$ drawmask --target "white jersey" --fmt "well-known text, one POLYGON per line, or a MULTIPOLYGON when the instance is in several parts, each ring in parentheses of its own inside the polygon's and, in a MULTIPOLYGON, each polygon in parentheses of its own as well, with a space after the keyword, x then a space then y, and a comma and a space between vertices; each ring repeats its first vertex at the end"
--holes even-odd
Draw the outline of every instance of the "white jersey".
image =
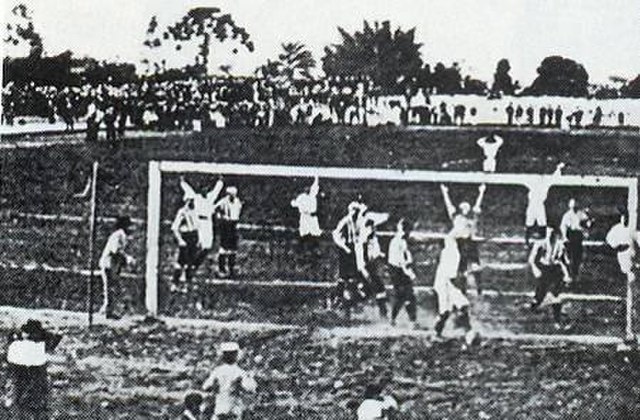
POLYGON ((115 269, 120 268, 116 265, 121 262, 120 256, 121 257, 128 242, 126 233, 122 228, 113 232, 109 237, 101 255, 99 262, 99 267, 102 269, 115 269))
POLYGON ((456 308, 460 309, 469 305, 470 303, 468 299, 460 289, 453 284, 451 280, 457 277, 460 260, 460 255, 455 238, 450 235, 446 235, 444 242, 444 247, 441 252, 435 276, 434 287, 438 300, 438 310, 440 314, 451 311, 456 308))
POLYGON ((214 188, 205 195, 196 193, 188 183, 181 181, 180 185, 184 192, 184 197, 194 199, 194 211, 197 217, 196 224, 198 232, 199 244, 204 249, 210 249, 213 245, 213 214, 215 210, 215 203, 219 195, 223 188, 223 182, 219 180, 215 184, 214 188))
POLYGON ((214 385, 217 385, 217 393, 215 397, 215 415, 235 414, 239 419, 242 414, 244 407, 240 393, 241 391, 254 392, 256 388, 256 383, 254 379, 248 376, 246 372, 236 364, 223 364, 215 368, 205 383, 204 389, 207 389, 214 385))
POLYGON ((528 205, 526 211, 526 215, 525 226, 532 226, 536 224, 539 226, 547 226, 546 208, 545 205, 550 187, 551 187, 551 181, 543 179, 539 182, 528 184, 528 205))
POLYGON ((357 420, 383 420, 388 418, 386 415, 387 411, 391 409, 398 409, 398 404, 391 396, 387 396, 381 399, 365 399, 360 405, 357 411, 357 420))
POLYGON ((633 260, 635 253, 634 241, 638 241, 638 237, 637 232, 634 236, 630 231, 628 227, 621 223, 618 223, 610 229, 606 236, 606 243, 612 248, 617 251, 617 257, 621 271, 625 274, 631 273, 633 268, 633 260))
POLYGON ((314 182, 311 187, 309 192, 299 194, 295 199, 291 201, 291 206, 298 209, 299 213, 299 233, 301 237, 310 235, 311 236, 320 236, 322 232, 319 226, 319 222, 317 214, 317 209, 318 205, 317 200, 318 188, 318 183, 314 182))

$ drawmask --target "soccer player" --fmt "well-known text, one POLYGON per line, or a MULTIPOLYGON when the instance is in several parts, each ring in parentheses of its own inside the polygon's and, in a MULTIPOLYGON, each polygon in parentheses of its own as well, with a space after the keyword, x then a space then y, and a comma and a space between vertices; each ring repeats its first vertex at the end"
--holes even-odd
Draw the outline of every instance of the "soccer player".
POLYGON ((470 302, 462 290, 452 282, 458 277, 460 262, 460 254, 455 236, 450 232, 445 236, 444 243, 444 247, 441 252, 435 276, 434 285, 434 291, 436 292, 438 303, 438 317, 435 324, 435 331, 437 336, 441 337, 447 320, 453 311, 456 310, 460 312, 458 322, 465 330, 468 333, 472 330, 470 320, 469 310, 470 302))
POLYGON ((635 241, 640 245, 640 240, 637 233, 633 234, 630 231, 628 226, 629 220, 628 212, 626 208, 619 208, 620 217, 619 222, 610 229, 606 236, 606 241, 609 246, 617 252, 617 259, 621 271, 626 277, 628 282, 631 283, 635 281, 635 275, 633 272, 633 259, 635 255, 635 241))
POLYGON ((348 212, 338 223, 332 234, 333 241, 338 248, 339 266, 339 276, 337 284, 337 297, 342 301, 347 317, 349 317, 353 306, 356 300, 358 275, 355 252, 355 247, 358 234, 358 222, 362 208, 362 204, 357 202, 352 202, 347 207, 348 212))
POLYGON ((555 172, 550 176, 543 176, 542 179, 527 185, 528 189, 528 204, 526 209, 525 226, 526 226, 525 239, 528 246, 532 237, 540 238, 544 237, 544 233, 547 225, 547 218, 545 205, 549 191, 556 177, 561 176, 565 164, 561 162, 557 166, 555 172))
MULTIPOLYGON (((564 287, 571 279, 568 267, 568 261, 563 242, 559 238, 557 230, 551 227, 547 227, 545 237, 534 241, 528 260, 530 266, 533 274, 537 281, 533 303, 529 304, 532 311, 540 307, 543 303, 548 294, 551 296, 550 304, 552 308, 554 321, 554 328, 561 329, 562 301, 559 295, 564 287)), ((566 325, 564 329, 569 329, 571 325, 566 325)))
MULTIPOLYGON (((319 191, 319 178, 315 177, 314 181, 308 189, 309 190, 300 194, 290 203, 292 207, 297 209, 299 213, 299 228, 298 228, 300 239, 300 253, 305 264, 312 262, 312 265, 317 259, 317 255, 310 255, 316 252, 319 239, 322 233, 319 224, 317 212, 318 206, 318 202, 317 198, 319 191)), ((314 266, 312 271, 317 271, 314 266)))
POLYGON ((180 185, 184 194, 184 198, 190 198, 194 200, 194 210, 197 217, 196 222, 198 234, 198 243, 200 251, 193 264, 194 272, 204 260, 213 247, 214 238, 213 221, 213 216, 215 209, 215 204, 224 186, 222 179, 218 179, 213 189, 203 195, 196 192, 186 181, 184 177, 180 177, 180 185))
POLYGON ((203 398, 201 394, 196 392, 193 392, 186 395, 184 401, 184 410, 178 420, 197 420, 201 418, 201 407, 203 403, 203 398))
POLYGON ((211 391, 215 398, 215 405, 212 420, 224 420, 239 419, 243 418, 244 404, 242 398, 244 394, 256 392, 257 384, 253 376, 238 366, 238 359, 240 348, 238 344, 234 342, 221 343, 220 348, 222 363, 215 367, 203 385, 203 391, 211 391))
POLYGON ((391 418, 390 415, 398 410, 398 402, 391 396, 382 396, 382 385, 375 383, 366 385, 364 396, 364 399, 357 409, 357 420, 383 420, 391 418))
POLYGON ((458 272, 471 283, 475 292, 481 294, 481 268, 479 258, 478 245, 474 238, 477 234, 478 226, 478 219, 481 212, 481 204, 487 187, 483 184, 478 187, 478 194, 473 209, 468 202, 461 202, 457 210, 450 199, 448 187, 441 184, 441 189, 448 215, 452 223, 452 228, 449 234, 456 240, 457 247, 459 254, 459 265, 458 272))
POLYGON ((107 318, 116 320, 119 316, 115 314, 115 300, 121 293, 119 275, 122 268, 135 262, 134 258, 125 252, 128 241, 128 236, 130 232, 131 221, 129 217, 125 216, 121 216, 117 218, 114 231, 110 235, 103 250, 98 264, 103 284, 103 303, 99 312, 104 313, 107 318))
POLYGON ((219 215, 220 223, 220 246, 218 258, 218 270, 220 275, 233 277, 235 274, 236 255, 239 241, 237 227, 241 213, 243 204, 238 197, 238 192, 237 188, 233 186, 226 187, 226 195, 215 205, 215 209, 219 215))
POLYGON ((496 159, 499 149, 503 145, 504 141, 501 137, 494 134, 489 135, 489 136, 478 139, 477 144, 483 151, 485 158, 483 162, 483 172, 494 173, 496 170, 497 163, 496 159))
POLYGON ((393 285, 394 293, 394 299, 391 316, 391 325, 395 325, 397 316, 402 308, 406 307, 407 314, 415 329, 418 329, 416 299, 413 287, 413 281, 417 278, 412 267, 413 261, 412 255, 408 247, 407 237, 409 232, 406 220, 402 219, 398 222, 396 231, 390 242, 388 252, 388 262, 390 278, 393 285))
POLYGON ((569 263, 569 271, 573 280, 577 279, 580 269, 583 257, 583 241, 593 221, 589 215, 588 209, 576 209, 576 200, 572 197, 568 203, 568 209, 562 217, 560 226, 561 236, 566 246, 569 263))
POLYGON ((366 291, 368 297, 374 297, 378 307, 380 318, 387 319, 387 294, 385 285, 380 275, 381 266, 381 262, 385 255, 381 250, 381 248, 375 227, 387 221, 389 216, 387 213, 376 213, 368 211, 365 206, 363 209, 363 214, 360 218, 360 225, 355 248, 357 268, 363 279, 366 291))
POLYGON ((179 246, 177 259, 174 270, 171 289, 175 291, 180 280, 183 274, 188 285, 191 282, 194 264, 199 253, 197 215, 195 209, 195 201, 193 197, 189 196, 184 196, 184 205, 177 212, 171 227, 173 233, 179 246))

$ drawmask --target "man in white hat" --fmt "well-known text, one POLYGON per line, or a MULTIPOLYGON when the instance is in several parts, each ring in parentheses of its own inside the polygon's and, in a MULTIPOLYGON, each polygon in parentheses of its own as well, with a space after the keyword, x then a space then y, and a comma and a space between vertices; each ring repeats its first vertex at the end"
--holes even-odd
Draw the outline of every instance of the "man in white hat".
POLYGON ((213 247, 214 238, 213 219, 215 204, 223 188, 223 183, 222 179, 218 179, 213 188, 205 194, 200 194, 195 191, 192 186, 187 183, 184 177, 180 177, 180 185, 184 194, 184 198, 193 198, 194 202, 194 208, 197 218, 196 222, 198 234, 198 240, 200 251, 194 263, 193 269, 196 270, 206 257, 213 247))
POLYGON ((237 342, 227 342, 221 344, 220 348, 221 356, 221 364, 215 367, 203 385, 203 391, 210 391, 215 397, 215 406, 212 420, 224 420, 241 419, 245 408, 242 398, 246 393, 255 393, 257 384, 252 374, 239 367, 238 360, 240 348, 237 342))
POLYGON ((179 248, 172 281, 172 289, 175 291, 183 273, 188 284, 191 281, 194 264, 199 253, 197 215, 195 209, 195 201, 193 196, 184 196, 184 205, 178 210, 171 227, 173 233, 178 243, 179 248))
POLYGON ((226 189, 226 195, 214 206, 219 218, 220 238, 220 246, 218 258, 218 270, 220 275, 233 277, 235 274, 235 269, 236 255, 238 247, 238 236, 237 227, 240 217, 243 205, 241 201, 238 197, 238 189, 234 186, 228 186, 226 189))

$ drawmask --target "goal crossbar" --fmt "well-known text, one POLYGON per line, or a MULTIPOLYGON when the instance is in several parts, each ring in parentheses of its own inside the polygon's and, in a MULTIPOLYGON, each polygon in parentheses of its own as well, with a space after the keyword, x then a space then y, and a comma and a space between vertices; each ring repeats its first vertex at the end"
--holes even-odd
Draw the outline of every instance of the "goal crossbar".
MULTIPOLYGON (((162 173, 190 173, 277 177, 314 177, 347 180, 394 181, 441 183, 487 184, 525 186, 546 183, 552 186, 565 186, 599 188, 622 188, 627 190, 627 208, 629 212, 629 229, 634 235, 637 229, 638 181, 637 177, 628 177, 584 175, 465 172, 374 168, 326 167, 225 163, 178 161, 149 161, 148 173, 147 229, 146 282, 146 292, 145 301, 148 314, 154 316, 158 314, 158 278, 161 190, 162 173)), ((627 284, 626 306, 627 306, 626 338, 630 340, 633 336, 632 322, 633 292, 631 284, 627 284)))

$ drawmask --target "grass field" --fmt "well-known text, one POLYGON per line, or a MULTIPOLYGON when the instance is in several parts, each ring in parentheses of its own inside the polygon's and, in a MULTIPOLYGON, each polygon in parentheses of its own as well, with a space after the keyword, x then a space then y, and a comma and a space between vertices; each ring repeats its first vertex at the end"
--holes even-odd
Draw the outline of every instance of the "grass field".
MULTIPOLYGON (((292 324, 305 327, 279 335, 260 329, 254 332, 168 326, 101 326, 89 333, 76 326, 69 328, 51 371, 58 419, 172 418, 178 411, 177 402, 187 389, 199 387, 214 359, 215 344, 230 337, 240 339, 248 350, 243 363, 261 373, 260 392, 251 405, 250 419, 349 419, 347 403, 361 394, 367 366, 395 372, 391 389, 403 403, 404 418, 496 418, 638 418, 640 395, 634 385, 640 378, 636 356, 615 354, 608 346, 489 340, 473 351, 461 352, 458 341, 435 343, 423 336, 364 338, 332 337, 333 327, 346 325, 340 314, 323 308, 327 288, 282 288, 207 284, 209 269, 199 272, 197 292, 171 295, 162 313, 182 317, 292 324), (266 357, 259 364, 253 359, 258 353, 266 357), (338 379, 346 386, 333 388, 338 379)), ((83 188, 93 160, 101 162, 98 212, 108 218, 124 212, 145 219, 147 161, 160 159, 326 166, 398 168, 476 171, 481 165, 480 151, 473 143, 489 129, 409 131, 392 128, 331 127, 264 130, 220 130, 184 135, 170 134, 129 138, 120 148, 83 144, 4 149, 0 158, 0 263, 1 305, 84 310, 86 302, 86 275, 56 271, 52 268, 86 269, 88 234, 85 221, 41 220, 23 214, 82 215, 87 213, 87 203, 71 197, 83 188)), ((509 131, 497 165, 500 172, 552 172, 558 161, 568 162, 566 173, 639 176, 640 134, 607 132, 574 134, 540 131, 509 131)), ((348 202, 361 192, 372 209, 391 212, 391 222, 381 228, 389 231, 399 217, 408 217, 419 232, 445 232, 448 224, 437 186, 322 181, 321 226, 331 230, 348 202)), ((275 232, 268 230, 242 231, 239 280, 249 282, 297 281, 325 282, 334 280, 336 259, 328 236, 321 242, 318 259, 311 265, 297 257, 294 231, 275 232)), ((245 204, 243 223, 295 227, 296 216, 287 203, 309 180, 267 180, 238 177, 225 180, 238 185, 245 204)), ((553 333, 546 310, 533 315, 522 309, 526 296, 493 295, 474 300, 473 312, 480 330, 490 333, 553 333)), ((495 265, 483 273, 485 288, 506 292, 527 292, 534 286, 525 269, 526 247, 486 243, 481 246, 481 258, 495 265)), ((526 191, 522 188, 488 188, 483 229, 486 236, 522 236, 526 191)), ((597 219, 592 238, 599 241, 615 218, 615 207, 626 199, 619 190, 552 189, 548 204, 550 220, 558 222, 569 194, 590 205, 597 219)), ((621 302, 573 302, 566 310, 575 323, 572 334, 621 335, 624 327, 624 308, 621 302)), ((588 248, 582 279, 571 292, 623 296, 624 284, 617 272, 612 254, 604 248, 588 248)), ((431 286, 440 247, 439 241, 412 241, 420 285, 431 286)), ((144 225, 136 225, 131 250, 139 260, 126 284, 131 295, 143 295, 144 225)), ((181 200, 176 176, 167 176, 164 180, 162 218, 170 218, 181 200)), ((171 266, 174 248, 167 225, 162 227, 162 286, 171 266)), ((420 322, 427 327, 433 322, 435 298, 426 291, 420 294, 420 322)), ((453 200, 474 199, 475 186, 452 187, 453 200)), ((365 306, 352 323, 359 325, 374 323, 373 309, 365 306)), ((192 176, 188 180, 200 190, 211 184, 216 177, 192 176)), ((108 233, 109 223, 100 223, 97 242, 101 247, 108 233)), ((133 315, 144 311, 140 302, 129 310, 133 315)))

